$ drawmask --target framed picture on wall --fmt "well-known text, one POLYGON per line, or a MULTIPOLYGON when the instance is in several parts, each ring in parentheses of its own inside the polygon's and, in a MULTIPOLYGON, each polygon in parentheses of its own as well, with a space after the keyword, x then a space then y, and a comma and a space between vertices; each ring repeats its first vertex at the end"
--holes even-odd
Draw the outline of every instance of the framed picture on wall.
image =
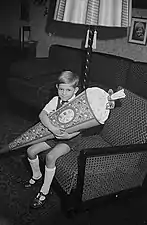
POLYGON ((133 16, 130 30, 129 39, 128 41, 131 43, 141 44, 142 45, 146 45, 147 33, 147 19, 140 18, 134 17, 133 16))

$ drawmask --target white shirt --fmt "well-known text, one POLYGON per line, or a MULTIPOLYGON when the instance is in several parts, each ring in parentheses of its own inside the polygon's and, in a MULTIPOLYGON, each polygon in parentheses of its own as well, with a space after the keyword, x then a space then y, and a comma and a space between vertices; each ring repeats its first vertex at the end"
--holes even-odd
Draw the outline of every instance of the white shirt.
MULTIPOLYGON (((43 109, 44 110, 49 114, 50 113, 54 111, 56 111, 57 106, 58 102, 58 98, 60 97, 56 96, 52 98, 49 102, 50 103, 47 103, 43 109)), ((75 95, 73 95, 71 99, 67 100, 69 101, 73 100, 75 97, 75 95)))

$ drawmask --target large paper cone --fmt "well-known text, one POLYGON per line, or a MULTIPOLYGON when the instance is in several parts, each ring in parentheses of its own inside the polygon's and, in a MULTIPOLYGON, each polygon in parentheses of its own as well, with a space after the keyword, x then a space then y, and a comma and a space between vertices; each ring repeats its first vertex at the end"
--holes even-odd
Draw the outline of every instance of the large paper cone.
MULTIPOLYGON (((109 94, 102 89, 95 87, 91 88, 89 88, 85 91, 78 95, 78 96, 68 103, 64 105, 55 112, 51 113, 49 116, 49 118, 51 122, 54 126, 58 126, 65 129, 68 133, 73 133, 71 132, 79 131, 83 129, 87 129, 104 123, 107 119, 109 115, 110 110, 105 108, 108 102, 108 96, 109 94)), ((25 132, 14 140, 7 146, 6 145, 4 150, 3 148, 0 152, 4 152, 8 150, 13 150, 34 144, 44 141, 48 139, 53 139, 54 137, 52 133, 40 122, 39 122, 25 132)))

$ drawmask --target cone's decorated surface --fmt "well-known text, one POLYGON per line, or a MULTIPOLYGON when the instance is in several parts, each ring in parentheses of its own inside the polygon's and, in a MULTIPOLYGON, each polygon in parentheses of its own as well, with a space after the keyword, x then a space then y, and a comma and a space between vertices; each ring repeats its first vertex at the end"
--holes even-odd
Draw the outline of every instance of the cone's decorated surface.
MULTIPOLYGON (((86 95, 83 91, 81 94, 77 96, 74 100, 65 105, 64 105, 55 112, 51 113, 49 116, 49 118, 53 125, 61 127, 67 130, 77 125, 81 126, 79 125, 85 122, 85 121, 89 121, 89 122, 94 119, 95 121, 95 118, 89 105, 87 102, 87 97, 86 95)), ((17 138, 9 144, 9 148, 12 149, 21 147, 35 143, 39 142, 40 140, 44 140, 53 138, 54 137, 52 133, 40 122, 39 122, 17 138)))

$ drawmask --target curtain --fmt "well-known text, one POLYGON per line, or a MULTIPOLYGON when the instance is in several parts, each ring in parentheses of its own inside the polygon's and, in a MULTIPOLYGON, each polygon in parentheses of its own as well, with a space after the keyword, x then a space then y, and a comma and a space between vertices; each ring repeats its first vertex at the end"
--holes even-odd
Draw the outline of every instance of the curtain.
POLYGON ((54 17, 55 20, 68 22, 82 24, 91 25, 110 26, 121 27, 125 27, 130 26, 131 22, 132 0, 57 0, 56 5, 54 17))

